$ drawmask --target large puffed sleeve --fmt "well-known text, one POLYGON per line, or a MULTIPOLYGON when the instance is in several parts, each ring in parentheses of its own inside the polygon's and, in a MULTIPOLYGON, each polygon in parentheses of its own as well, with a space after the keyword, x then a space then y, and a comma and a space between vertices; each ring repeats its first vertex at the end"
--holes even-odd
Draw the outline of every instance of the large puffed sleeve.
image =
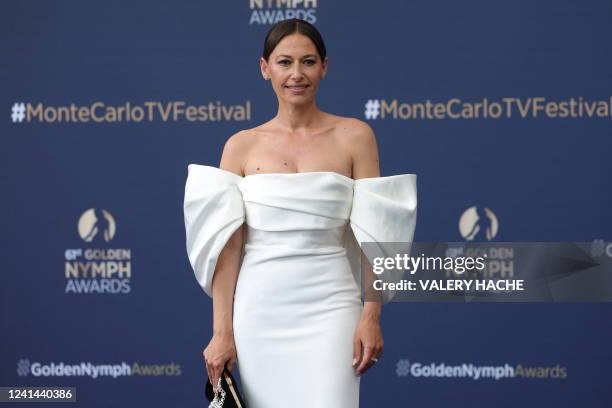
POLYGON ((184 203, 184 217, 186 233, 186 245, 189 260, 198 282, 205 292, 212 297, 212 280, 219 255, 232 235, 243 223, 245 219, 244 203, 239 186, 242 177, 223 169, 201 165, 189 164, 185 188, 184 203))
MULTIPOLYGON (((384 177, 357 179, 354 184, 354 194, 350 217, 350 228, 345 246, 353 274, 361 288, 361 249, 371 264, 374 257, 394 257, 399 248, 403 248, 402 253, 406 252, 410 255, 416 223, 417 211, 417 174, 401 174, 384 177), (383 243, 404 243, 396 245, 387 245, 383 243), (363 243, 372 243, 364 247, 363 243)), ((403 271, 386 271, 375 277, 385 282, 399 282, 403 275, 403 271)), ((395 291, 389 290, 380 291, 382 302, 388 302, 393 298, 395 291)))

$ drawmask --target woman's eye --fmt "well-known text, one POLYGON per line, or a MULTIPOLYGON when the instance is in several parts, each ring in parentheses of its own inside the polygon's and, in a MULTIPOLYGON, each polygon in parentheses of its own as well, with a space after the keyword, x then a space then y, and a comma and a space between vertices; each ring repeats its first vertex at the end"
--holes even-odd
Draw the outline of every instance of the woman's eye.
MULTIPOLYGON (((317 62, 314 60, 305 60, 304 63, 306 63, 308 65, 313 65, 317 62)), ((289 64, 292 62, 288 60, 281 60, 280 62, 279 60, 279 64, 284 65, 289 64)))

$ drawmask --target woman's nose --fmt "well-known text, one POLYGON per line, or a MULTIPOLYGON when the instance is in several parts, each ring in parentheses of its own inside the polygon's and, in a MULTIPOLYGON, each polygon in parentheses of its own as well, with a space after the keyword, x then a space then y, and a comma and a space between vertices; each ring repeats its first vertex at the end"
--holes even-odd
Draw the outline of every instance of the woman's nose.
POLYGON ((301 79, 302 75, 303 75, 302 72, 301 66, 298 64, 296 64, 292 71, 292 77, 296 79, 301 79))

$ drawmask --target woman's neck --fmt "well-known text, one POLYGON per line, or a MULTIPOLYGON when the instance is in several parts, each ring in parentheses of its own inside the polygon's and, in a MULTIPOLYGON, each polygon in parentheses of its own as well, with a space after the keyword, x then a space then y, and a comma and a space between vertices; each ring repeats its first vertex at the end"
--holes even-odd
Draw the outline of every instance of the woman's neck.
POLYGON ((292 104, 280 103, 278 111, 275 119, 278 125, 292 132, 310 128, 320 120, 321 116, 321 112, 314 103, 302 105, 296 105, 292 104))

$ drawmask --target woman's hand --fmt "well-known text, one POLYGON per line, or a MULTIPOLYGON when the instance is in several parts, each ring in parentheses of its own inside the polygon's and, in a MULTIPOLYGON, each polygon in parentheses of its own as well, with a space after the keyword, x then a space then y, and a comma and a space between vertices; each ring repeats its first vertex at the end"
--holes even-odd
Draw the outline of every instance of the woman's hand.
POLYGON ((361 375, 375 363, 371 358, 379 358, 382 352, 384 344, 380 324, 380 304, 377 306, 365 307, 355 332, 353 344, 354 346, 354 353, 353 366, 358 374, 361 375))
POLYGON ((216 389, 219 378, 222 376, 224 368, 227 362, 227 369, 231 372, 234 366, 237 357, 233 333, 228 331, 223 331, 221 332, 214 333, 207 347, 205 348, 203 353, 209 381, 210 381, 214 389, 216 389))

